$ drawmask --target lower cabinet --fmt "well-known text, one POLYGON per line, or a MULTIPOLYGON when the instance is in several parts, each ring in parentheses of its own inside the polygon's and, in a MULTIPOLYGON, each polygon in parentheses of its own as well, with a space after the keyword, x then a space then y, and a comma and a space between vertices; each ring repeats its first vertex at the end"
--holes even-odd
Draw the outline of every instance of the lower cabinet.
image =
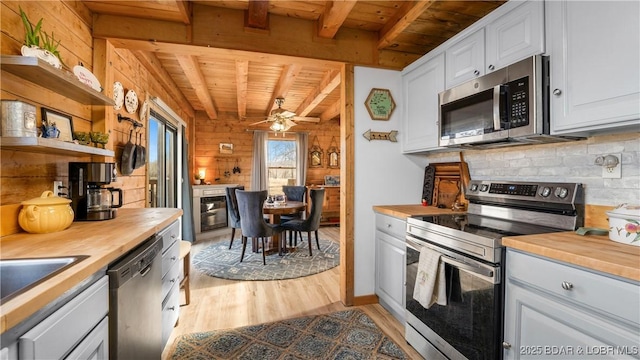
POLYGON ((21 336, 18 341, 18 356, 19 360, 28 359, 108 359, 108 344, 109 340, 108 329, 109 292, 107 276, 103 276, 89 287, 74 297, 61 307, 21 336))
POLYGON ((640 327, 640 288, 638 283, 611 277, 585 269, 509 249, 507 253, 504 340, 504 359, 559 358, 637 359, 640 355, 639 341, 640 327))
POLYGON ((162 237, 163 244, 162 257, 162 346, 165 346, 175 325, 178 320, 179 312, 179 283, 180 271, 179 258, 180 230, 179 223, 177 220, 158 234, 162 237))
POLYGON ((405 259, 406 249, 404 239, 406 231, 406 221, 404 220, 381 214, 376 214, 375 247, 375 292, 379 299, 380 304, 386 309, 403 324, 405 323, 405 259))

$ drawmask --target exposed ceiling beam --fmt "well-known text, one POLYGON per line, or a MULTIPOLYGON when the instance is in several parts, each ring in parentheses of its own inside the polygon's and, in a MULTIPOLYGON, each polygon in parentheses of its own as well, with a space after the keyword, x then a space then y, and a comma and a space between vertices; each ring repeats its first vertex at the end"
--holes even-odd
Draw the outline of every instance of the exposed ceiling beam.
POLYGON ((249 62, 246 60, 235 61, 236 71, 236 88, 238 115, 239 119, 242 119, 246 117, 247 103, 248 76, 249 62))
POLYGON ((269 24, 268 20, 269 0, 249 0, 248 4, 248 8, 245 13, 246 26, 252 28, 256 29, 267 30, 269 24))
POLYGON ((335 70, 333 71, 327 71, 323 77, 320 83, 302 102, 295 112, 301 116, 306 116, 324 100, 333 90, 339 86, 341 79, 340 71, 335 70))
POLYGON ((272 95, 271 102, 265 115, 270 115, 273 109, 277 108, 275 101, 276 99, 281 97, 286 99, 286 95, 293 84, 302 67, 301 65, 293 64, 285 65, 282 72, 278 83, 276 86, 272 95))
POLYGON ((185 55, 177 55, 176 57, 189 82, 194 89, 196 95, 210 119, 217 119, 217 112, 209 91, 206 85, 206 82, 203 75, 196 57, 185 55))
POLYGON ((340 0, 338 1, 328 1, 323 12, 320 16, 318 22, 318 36, 324 38, 333 38, 344 22, 352 9, 356 5, 357 1, 353 0, 340 0))
POLYGON ((396 38, 414 21, 423 13, 437 1, 433 0, 424 0, 422 1, 410 1, 404 2, 402 7, 393 18, 389 20, 379 32, 379 40, 377 46, 378 49, 382 49, 392 45, 396 38))
POLYGON ((184 24, 191 24, 191 7, 192 9, 191 3, 183 0, 177 0, 176 3, 177 8, 180 15, 184 24))
POLYGON ((327 108, 320 116, 320 123, 331 120, 332 119, 338 116, 340 116, 341 108, 341 100, 338 100, 327 108))
POLYGON ((153 53, 145 51, 133 51, 133 52, 138 60, 153 76, 156 80, 160 82, 165 89, 173 95, 173 99, 178 103, 181 109, 191 117, 195 116, 194 109, 184 95, 179 89, 177 85, 167 71, 162 66, 160 62, 153 53))

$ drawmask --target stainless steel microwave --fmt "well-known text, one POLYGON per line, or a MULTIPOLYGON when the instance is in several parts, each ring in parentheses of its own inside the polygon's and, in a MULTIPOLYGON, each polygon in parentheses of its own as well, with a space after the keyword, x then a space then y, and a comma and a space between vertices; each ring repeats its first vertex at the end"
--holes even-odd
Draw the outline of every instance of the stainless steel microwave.
POLYGON ((511 145, 515 142, 524 144, 545 142, 566 141, 549 136, 549 94, 548 57, 537 55, 518 62, 447 90, 439 94, 439 146, 511 145))

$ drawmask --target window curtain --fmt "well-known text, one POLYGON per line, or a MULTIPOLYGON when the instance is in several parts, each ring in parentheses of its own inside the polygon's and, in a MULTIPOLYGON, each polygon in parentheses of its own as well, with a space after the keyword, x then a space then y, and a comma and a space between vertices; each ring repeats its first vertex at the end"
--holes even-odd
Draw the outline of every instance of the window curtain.
POLYGON ((263 131, 254 131, 254 138, 253 147, 251 189, 253 191, 267 190, 268 182, 268 175, 266 163, 267 161, 266 157, 267 149, 266 149, 268 137, 268 133, 263 131))
POLYGON ((296 161, 297 165, 296 181, 298 186, 303 186, 306 184, 308 153, 308 133, 297 133, 296 138, 297 152, 296 150, 297 157, 296 161))
POLYGON ((182 239, 188 241, 195 242, 196 238, 193 211, 193 194, 191 184, 191 171, 189 167, 188 154, 188 143, 186 133, 187 135, 186 127, 182 126, 182 180, 181 184, 182 194, 182 207, 183 211, 182 222, 182 239))

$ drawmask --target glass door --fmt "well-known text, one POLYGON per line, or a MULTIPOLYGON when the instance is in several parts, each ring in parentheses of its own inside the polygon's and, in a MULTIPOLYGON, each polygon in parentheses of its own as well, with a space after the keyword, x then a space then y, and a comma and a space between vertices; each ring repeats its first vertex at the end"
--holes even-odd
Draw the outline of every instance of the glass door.
POLYGON ((151 110, 149 120, 149 196, 149 207, 170 207, 175 208, 178 204, 178 197, 177 193, 178 185, 178 178, 177 167, 178 161, 177 140, 178 132, 176 127, 162 116, 153 110, 151 110))

